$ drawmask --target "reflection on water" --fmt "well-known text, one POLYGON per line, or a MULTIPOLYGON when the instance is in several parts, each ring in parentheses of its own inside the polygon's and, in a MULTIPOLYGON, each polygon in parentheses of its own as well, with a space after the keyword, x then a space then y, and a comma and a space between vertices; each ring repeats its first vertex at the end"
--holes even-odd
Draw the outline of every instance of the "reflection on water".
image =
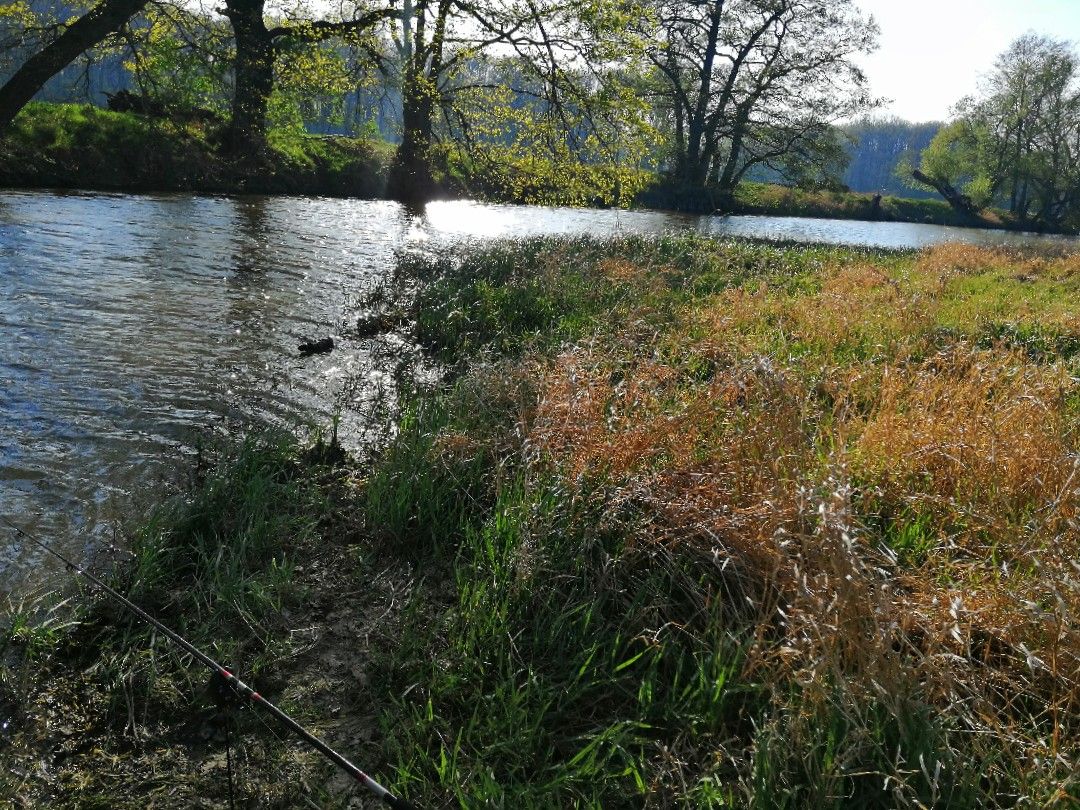
MULTIPOLYGON (((960 240, 986 244, 1046 240, 992 232, 913 225, 757 217, 688 217, 664 214, 497 206, 463 202, 429 204, 424 216, 413 216, 391 202, 279 198, 224 198, 11 192, 0 197, 0 513, 80 554, 133 493, 151 490, 202 429, 247 423, 293 424, 301 419, 324 425, 340 412, 343 436, 356 436, 372 391, 371 341, 354 337, 350 325, 359 298, 392 264, 395 251, 413 245, 436 251, 461 240, 555 233, 607 234, 692 229, 722 234, 912 248, 937 241, 960 240), (301 340, 332 334, 338 347, 332 354, 300 359, 294 349, 301 340)), ((12 587, 43 561, 31 550, 12 545, 0 531, 0 589, 12 587)))
POLYGON ((945 242, 961 242, 984 246, 1077 247, 1080 243, 1076 237, 1070 237, 911 223, 884 222, 786 217, 742 216, 724 218, 710 217, 703 229, 709 232, 731 236, 774 239, 788 241, 862 246, 895 249, 919 248, 945 242))

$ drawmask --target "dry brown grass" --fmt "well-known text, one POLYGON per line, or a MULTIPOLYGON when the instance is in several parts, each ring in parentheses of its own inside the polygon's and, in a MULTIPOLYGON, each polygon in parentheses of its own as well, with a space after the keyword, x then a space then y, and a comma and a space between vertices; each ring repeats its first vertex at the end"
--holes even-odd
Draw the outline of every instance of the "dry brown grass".
MULTIPOLYGON (((768 258, 706 253, 694 273, 710 274, 710 259, 724 268, 708 278, 680 278, 676 259, 640 261, 623 254, 582 259, 586 278, 618 291, 617 317, 605 312, 574 338, 541 345, 523 365, 531 381, 527 407, 514 407, 517 448, 505 443, 518 488, 556 493, 558 524, 571 549, 571 580, 603 549, 596 588, 656 588, 633 603, 650 622, 642 636, 658 649, 665 632, 704 640, 719 625, 742 645, 734 681, 765 694, 762 703, 722 732, 665 747, 661 779, 682 785, 673 795, 692 796, 686 787, 712 767, 748 797, 783 798, 791 806, 905 806, 1066 805, 1080 794, 1080 563, 1080 424, 1074 348, 1080 259, 946 244, 912 257, 780 253, 768 258), (727 288, 718 281, 731 270, 741 285, 727 288)), ((513 561, 518 588, 552 566, 542 530, 517 547, 513 561)), ((472 455, 467 429, 435 444, 440 453, 472 455)), ((558 269, 549 255, 536 268, 558 282, 558 269)))
POLYGON ((605 258, 598 264, 598 270, 608 280, 615 283, 630 283, 637 284, 646 280, 650 274, 648 269, 639 264, 620 258, 605 258))
POLYGON ((893 356, 900 350, 899 344, 929 329, 933 325, 934 312, 932 300, 904 288, 881 269, 862 264, 838 269, 826 275, 820 293, 798 299, 787 307, 788 317, 785 323, 793 334, 803 340, 813 342, 825 353, 834 353, 846 347, 868 354, 893 356))
MULTIPOLYGON (((635 341, 638 357, 615 356, 593 345, 566 352, 541 368, 539 405, 527 428, 529 441, 583 492, 598 492, 613 515, 633 506, 635 543, 710 564, 726 600, 754 603, 761 641, 746 667, 781 681, 780 670, 802 685, 806 701, 835 699, 836 684, 886 700, 917 683, 935 707, 973 735, 973 749, 1002 757, 995 767, 1053 782, 1080 751, 1073 742, 1080 691, 1080 568, 1073 561, 1080 549, 1078 450, 1069 399, 1077 385, 1062 364, 1035 364, 1019 351, 953 345, 923 360, 908 350, 934 327, 934 303, 871 265, 828 269, 819 292, 785 299, 766 288, 731 290, 696 305, 659 351, 635 341), (878 351, 807 374, 806 364, 790 365, 759 354, 768 330, 834 350, 873 337, 878 351), (906 560, 891 547, 897 531, 916 522, 919 550, 906 560), (692 373, 705 360, 709 374, 692 373)), ((949 245, 926 252, 916 262, 917 272, 941 279, 980 272, 1006 260, 1000 252, 949 245)), ((1023 272, 1056 272, 1032 261, 1023 272)))
POLYGON ((1010 262, 1010 257, 1002 250, 957 243, 948 243, 928 248, 921 252, 914 266, 914 272, 919 275, 934 278, 943 283, 958 276, 969 275, 985 272, 1010 262))
POLYGON ((1057 503, 1059 517, 1072 517, 1061 510, 1069 505, 1059 500, 1071 475, 1075 453, 1065 409, 1066 397, 1076 385, 1061 366, 1037 366, 1011 351, 976 351, 957 346, 913 367, 888 367, 882 376, 878 402, 854 446, 860 472, 886 502, 899 505, 912 498, 934 498, 944 504, 962 504, 1012 521, 1045 504, 1057 503))

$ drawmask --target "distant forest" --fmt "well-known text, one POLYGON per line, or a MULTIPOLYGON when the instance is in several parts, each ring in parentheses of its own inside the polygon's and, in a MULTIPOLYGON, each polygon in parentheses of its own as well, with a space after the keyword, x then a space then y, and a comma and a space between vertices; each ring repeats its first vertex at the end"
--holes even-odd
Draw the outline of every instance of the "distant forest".
POLYGON ((913 166, 917 166, 919 156, 942 126, 942 122, 913 123, 900 119, 867 119, 845 127, 844 131, 852 140, 849 150, 850 161, 842 181, 853 191, 917 198, 937 198, 937 194, 922 188, 915 188, 904 183, 896 174, 896 167, 903 157, 908 157, 913 166))

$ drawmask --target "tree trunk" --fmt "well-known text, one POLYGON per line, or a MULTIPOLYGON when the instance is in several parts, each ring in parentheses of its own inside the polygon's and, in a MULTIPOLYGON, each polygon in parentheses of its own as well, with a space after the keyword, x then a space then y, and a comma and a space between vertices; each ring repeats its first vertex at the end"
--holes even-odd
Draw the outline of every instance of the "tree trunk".
POLYGON ((1020 186, 1019 200, 1014 213, 1018 214, 1019 221, 1024 222, 1028 221, 1031 202, 1029 195, 1029 190, 1028 181, 1024 180, 1020 186))
POLYGON ((226 13, 233 28, 236 50, 234 69, 234 90, 229 145, 232 152, 238 156, 255 157, 263 153, 266 145, 268 101, 273 89, 275 49, 273 39, 264 22, 264 0, 227 0, 226 13))
POLYGON ((690 188, 705 188, 711 158, 706 153, 708 106, 712 91, 713 69, 719 47, 719 34, 721 21, 724 11, 724 0, 714 0, 710 13, 708 34, 706 38, 705 51, 699 73, 699 84, 696 102, 688 121, 687 150, 682 181, 684 185, 690 188))
POLYGON ((700 141, 700 137, 697 137, 698 143, 696 147, 692 146, 685 158, 681 181, 686 187, 700 189, 705 187, 708 176, 709 161, 702 153, 700 141))
POLYGON ((917 169, 912 172, 913 178, 919 182, 933 187, 956 210, 961 213, 974 216, 977 211, 970 197, 959 192, 949 182, 934 179, 917 169))
POLYGON ((407 66, 403 84, 403 138, 396 155, 389 179, 389 196, 408 205, 418 205, 431 199, 437 190, 432 171, 430 151, 433 139, 434 116, 439 96, 438 83, 443 67, 443 50, 447 25, 452 9, 452 0, 440 0, 432 22, 434 26, 430 42, 425 45, 425 28, 428 20, 425 14, 420 15, 413 30, 413 60, 407 66))
POLYGON ((736 114, 726 162, 719 178, 718 183, 721 193, 729 197, 733 197, 735 187, 738 181, 736 173, 741 156, 744 140, 749 124, 749 107, 740 106, 736 114))
POLYGON ((434 97, 425 77, 418 76, 411 72, 406 78, 403 95, 403 138, 396 154, 390 177, 390 195, 395 199, 408 204, 416 204, 428 201, 434 190, 434 182, 431 170, 429 152, 432 137, 434 106, 434 97))
POLYGON ((147 5, 148 0, 106 0, 66 28, 60 36, 42 50, 30 57, 0 89, 0 130, 6 128, 20 111, 49 79, 77 58, 80 54, 101 42, 110 34, 119 30, 123 24, 147 5))
MULTIPOLYGON (((687 150, 685 122, 684 100, 677 94, 673 94, 672 107, 675 119, 674 130, 676 164, 674 168, 677 174, 681 169, 681 163, 687 150)), ((668 68, 670 75, 675 76, 678 70, 673 51, 669 47, 667 54, 668 68)))

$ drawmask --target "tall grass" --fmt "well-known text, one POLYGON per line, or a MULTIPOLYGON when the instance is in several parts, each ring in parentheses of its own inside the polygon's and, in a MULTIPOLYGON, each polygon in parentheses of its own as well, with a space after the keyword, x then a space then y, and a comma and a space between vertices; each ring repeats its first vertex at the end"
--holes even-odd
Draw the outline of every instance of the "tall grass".
POLYGON ((458 370, 451 385, 415 404, 372 479, 398 485, 367 489, 368 515, 388 528, 386 543, 422 546, 450 586, 415 603, 417 633, 383 661, 383 686, 413 685, 396 709, 411 719, 387 725, 402 788, 427 802, 516 806, 1003 806, 1080 801, 1072 773, 1077 751, 1076 527, 1077 411, 1071 351, 1077 327, 1062 315, 1075 298, 1071 257, 1039 257, 954 247, 890 256, 680 239, 530 242, 411 267, 422 340, 458 370), (1010 321, 991 290, 1016 290, 1010 321), (1054 333, 1032 350, 1020 335, 1054 333))
MULTIPOLYGON (((373 742, 346 734, 391 786, 423 806, 582 807, 900 807, 1071 806, 1080 802, 1080 635, 1074 618, 1080 608, 1080 432, 1076 259, 946 245, 915 254, 759 245, 683 237, 530 240, 437 257, 404 259, 392 286, 380 292, 447 372, 403 395, 390 436, 363 466, 337 471, 313 465, 288 442, 247 444, 136 536, 137 562, 120 581, 130 593, 222 656, 272 678, 296 621, 347 628, 327 635, 316 672, 292 672, 292 695, 320 694, 332 677, 333 704, 295 707, 317 724, 380 728, 373 742), (323 559, 307 600, 292 564, 323 559), (355 596, 396 575, 383 602, 355 596)), ((92 640, 78 666, 58 651, 70 635, 13 623, 6 638, 36 648, 35 660, 70 672, 58 702, 72 707, 72 683, 109 684, 81 714, 104 750, 115 752, 127 725, 175 735, 139 768, 75 789, 75 765, 65 772, 73 796, 123 806, 149 769, 176 774, 196 745, 176 733, 195 685, 151 647, 149 634, 100 605, 76 637, 92 640)), ((326 806, 345 805, 319 765, 275 748, 266 757, 300 784, 321 784, 326 806)), ((287 806, 304 794, 270 780, 247 794, 265 806, 287 806)), ((225 796, 218 761, 177 794, 225 796)))

